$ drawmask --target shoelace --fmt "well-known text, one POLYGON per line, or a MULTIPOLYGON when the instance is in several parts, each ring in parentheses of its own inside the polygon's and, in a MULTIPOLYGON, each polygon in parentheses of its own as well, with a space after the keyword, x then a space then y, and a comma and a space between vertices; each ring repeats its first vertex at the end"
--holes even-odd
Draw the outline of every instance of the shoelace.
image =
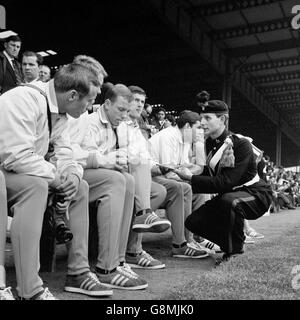
POLYGON ((160 220, 160 219, 157 215, 156 213, 152 212, 151 214, 150 212, 145 221, 146 224, 150 224, 158 220, 160 220))
POLYGON ((123 270, 131 274, 136 277, 138 277, 138 276, 127 263, 124 263, 123 266, 123 270))
POLYGON ((13 295, 11 291, 11 287, 8 287, 0 291, 1 292, 0 299, 1 300, 14 300, 14 299, 13 295))
POLYGON ((133 272, 131 273, 127 271, 124 267, 118 267, 117 269, 119 272, 120 273, 126 277, 134 279, 137 279, 138 277, 136 273, 134 276, 133 272))
POLYGON ((94 280, 97 284, 101 284, 101 283, 98 278, 94 273, 90 272, 86 275, 91 279, 94 280))
POLYGON ((203 250, 205 249, 201 246, 202 245, 195 240, 193 238, 188 244, 188 246, 193 247, 191 248, 199 250, 203 250))
POLYGON ((143 255, 149 260, 152 261, 156 260, 152 257, 152 256, 145 251, 143 249, 142 254, 143 255))
POLYGON ((203 241, 203 245, 206 249, 207 248, 211 250, 219 250, 219 247, 215 244, 205 239, 204 240, 200 242, 200 246, 203 241))
POLYGON ((50 300, 57 300, 52 294, 49 290, 47 286, 44 290, 44 292, 40 295, 39 300, 48 300, 50 297, 50 300))

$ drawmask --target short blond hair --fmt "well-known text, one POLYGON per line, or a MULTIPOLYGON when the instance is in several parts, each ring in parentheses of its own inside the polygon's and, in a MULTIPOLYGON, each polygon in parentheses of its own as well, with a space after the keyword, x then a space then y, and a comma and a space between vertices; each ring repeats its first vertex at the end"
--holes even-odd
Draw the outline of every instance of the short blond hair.
POLYGON ((94 58, 90 56, 84 55, 78 55, 74 57, 73 62, 74 63, 83 65, 92 71, 97 74, 97 76, 101 81, 102 83, 102 79, 106 78, 108 75, 106 71, 99 61, 98 61, 94 58))

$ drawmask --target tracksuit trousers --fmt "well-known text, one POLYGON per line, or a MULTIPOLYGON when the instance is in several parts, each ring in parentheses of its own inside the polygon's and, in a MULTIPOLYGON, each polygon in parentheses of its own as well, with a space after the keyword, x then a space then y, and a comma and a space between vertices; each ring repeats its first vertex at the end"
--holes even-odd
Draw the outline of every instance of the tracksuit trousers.
MULTIPOLYGON (((8 205, 13 216, 11 227, 11 236, 14 258, 17 282, 17 292, 20 297, 30 298, 42 290, 43 281, 38 274, 40 266, 39 257, 39 247, 44 213, 46 208, 48 195, 48 184, 46 180, 39 177, 22 174, 18 174, 2 170, 5 177, 6 184, 8 205)), ((69 210, 70 219, 69 224, 70 229, 73 234, 73 238, 68 248, 68 274, 73 275, 80 274, 90 270, 88 260, 88 229, 89 225, 88 212, 88 186, 86 182, 82 181, 79 186, 79 190, 70 205, 69 210)))
POLYGON ((84 170, 83 178, 89 183, 89 199, 90 203, 96 202, 96 207, 98 234, 98 256, 96 266, 102 269, 110 271, 118 266, 120 262, 125 260, 125 252, 133 214, 134 199, 135 193, 135 182, 133 176, 127 173, 122 173, 112 170, 100 168, 96 169, 88 169, 84 170))

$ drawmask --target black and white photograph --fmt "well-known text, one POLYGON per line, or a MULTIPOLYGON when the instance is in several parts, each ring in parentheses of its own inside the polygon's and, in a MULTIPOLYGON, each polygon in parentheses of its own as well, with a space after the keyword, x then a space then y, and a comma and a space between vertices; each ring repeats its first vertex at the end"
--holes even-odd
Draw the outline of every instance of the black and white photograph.
POLYGON ((0 300, 83 300, 99 304, 99 314, 107 318, 186 317, 201 316, 204 301, 233 301, 300 300, 300 0, 138 0, 36 1, 0 0, 0 300))

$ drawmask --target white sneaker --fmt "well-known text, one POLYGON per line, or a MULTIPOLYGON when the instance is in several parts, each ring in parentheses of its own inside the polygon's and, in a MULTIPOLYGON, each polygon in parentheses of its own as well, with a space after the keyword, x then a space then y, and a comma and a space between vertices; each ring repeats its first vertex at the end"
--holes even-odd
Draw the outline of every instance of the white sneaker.
POLYGON ((120 273, 127 273, 134 277, 138 278, 137 272, 136 274, 131 268, 130 265, 124 262, 125 263, 121 266, 118 266, 117 269, 120 273))
POLYGON ((57 300, 59 299, 55 298, 49 290, 48 288, 45 288, 42 294, 41 294, 33 300, 57 300))
POLYGON ((245 234, 245 238, 246 237, 244 241, 245 244, 254 244, 255 242, 253 238, 248 236, 248 235, 245 234))
POLYGON ((191 241, 187 243, 187 246, 193 249, 206 251, 209 254, 213 253, 211 249, 206 248, 200 244, 200 243, 193 239, 191 241))
POLYGON ((143 250, 141 253, 135 256, 132 256, 126 255, 126 260, 128 264, 128 266, 133 268, 152 269, 160 269, 165 268, 165 264, 158 260, 153 258, 150 254, 143 250))
POLYGON ((8 288, 0 289, 0 300, 15 300, 15 299, 11 291, 11 287, 6 287, 8 288))
POLYGON ((264 238, 264 235, 259 233, 254 229, 252 228, 248 228, 250 229, 246 230, 245 234, 250 237, 254 239, 260 239, 264 238))
POLYGON ((210 250, 211 251, 215 251, 213 252, 218 253, 222 252, 222 251, 219 246, 212 242, 204 238, 200 238, 201 240, 199 242, 197 241, 201 246, 210 250))

